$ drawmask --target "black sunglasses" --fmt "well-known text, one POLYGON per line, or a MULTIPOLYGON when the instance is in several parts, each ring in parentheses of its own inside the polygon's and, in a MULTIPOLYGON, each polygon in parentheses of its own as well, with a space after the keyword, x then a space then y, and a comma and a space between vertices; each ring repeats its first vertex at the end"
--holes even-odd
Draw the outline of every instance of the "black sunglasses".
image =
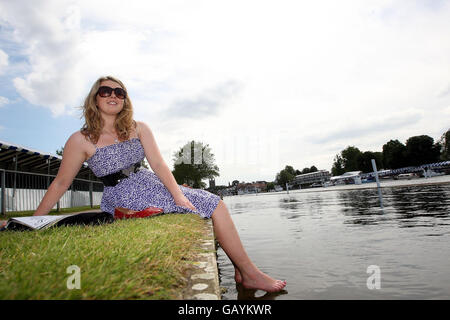
POLYGON ((97 94, 101 97, 110 97, 113 91, 114 91, 115 96, 120 99, 125 99, 126 97, 126 91, 123 89, 119 87, 115 88, 112 88, 108 86, 102 86, 98 88, 97 94))

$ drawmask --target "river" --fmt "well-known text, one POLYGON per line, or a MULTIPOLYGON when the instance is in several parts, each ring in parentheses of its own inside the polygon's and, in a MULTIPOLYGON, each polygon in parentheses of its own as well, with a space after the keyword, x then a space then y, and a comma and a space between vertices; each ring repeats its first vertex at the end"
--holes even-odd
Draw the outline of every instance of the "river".
POLYGON ((267 294, 263 291, 246 290, 234 283, 234 268, 222 249, 218 248, 218 259, 220 284, 225 290, 221 298, 227 300, 248 299, 450 299, 450 184, 383 187, 382 192, 384 209, 380 209, 379 200, 376 188, 348 190, 343 189, 315 190, 302 190, 278 193, 265 193, 224 197, 242 241, 250 257, 259 268, 273 277, 287 280, 286 290, 276 294, 267 294))

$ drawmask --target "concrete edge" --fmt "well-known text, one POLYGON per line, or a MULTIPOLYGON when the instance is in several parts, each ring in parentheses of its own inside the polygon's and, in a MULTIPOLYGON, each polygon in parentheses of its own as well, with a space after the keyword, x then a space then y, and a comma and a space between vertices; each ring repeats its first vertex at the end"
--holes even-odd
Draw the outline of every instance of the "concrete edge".
POLYGON ((195 255, 194 262, 187 272, 186 282, 186 286, 181 295, 181 299, 186 300, 221 300, 221 293, 220 289, 216 253, 215 238, 213 228, 212 219, 205 219, 204 229, 203 232, 204 236, 198 240, 198 244, 199 248, 202 252, 195 255))

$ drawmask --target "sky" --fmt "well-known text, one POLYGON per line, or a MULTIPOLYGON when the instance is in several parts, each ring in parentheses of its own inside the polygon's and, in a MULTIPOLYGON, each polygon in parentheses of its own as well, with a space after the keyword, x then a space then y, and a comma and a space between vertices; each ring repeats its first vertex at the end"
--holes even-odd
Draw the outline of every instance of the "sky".
POLYGON ((215 185, 227 185, 234 180, 249 182, 262 180, 273 181, 277 173, 288 164, 299 170, 313 165, 320 169, 331 170, 334 156, 348 146, 356 146, 362 151, 381 151, 383 145, 393 138, 405 143, 410 136, 428 135, 437 140, 450 126, 450 1, 414 0, 317 1, 253 0, 128 1, 0 0, 0 140, 54 154, 83 123, 80 107, 93 83, 101 76, 112 75, 124 82, 134 107, 134 119, 145 122, 152 130, 168 167, 173 168, 173 153, 192 139, 210 145, 220 172, 215 185))

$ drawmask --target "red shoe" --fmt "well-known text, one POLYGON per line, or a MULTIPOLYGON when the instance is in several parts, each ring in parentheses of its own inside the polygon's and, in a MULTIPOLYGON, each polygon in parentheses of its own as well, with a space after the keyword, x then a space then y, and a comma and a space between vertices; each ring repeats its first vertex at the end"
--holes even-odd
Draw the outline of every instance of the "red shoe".
POLYGON ((153 207, 149 207, 145 209, 141 211, 140 211, 130 214, 125 213, 121 211, 116 208, 115 210, 114 217, 116 219, 120 219, 139 218, 143 218, 157 215, 162 213, 164 209, 153 207))

